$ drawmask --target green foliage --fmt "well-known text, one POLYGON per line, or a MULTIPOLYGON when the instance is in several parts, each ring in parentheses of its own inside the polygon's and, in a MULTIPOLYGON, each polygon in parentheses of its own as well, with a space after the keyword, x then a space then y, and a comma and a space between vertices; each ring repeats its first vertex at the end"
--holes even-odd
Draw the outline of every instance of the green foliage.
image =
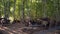
POLYGON ((48 16, 45 17, 58 17, 56 16, 57 14, 60 18, 60 10, 59 11, 60 8, 60 0, 0 0, 0 18, 1 16, 10 17, 14 17, 15 19, 19 19, 24 16, 24 17, 28 16, 33 18, 31 19, 39 18, 44 16, 44 14, 48 16), (58 8, 59 8, 59 9, 55 9, 58 8), (58 10, 58 12, 56 11, 58 10), (45 2, 46 2, 46 3, 45 4, 45 2), (23 12, 22 13, 22 11, 23 11, 23 12), (22 15, 23 14, 25 15, 22 15))

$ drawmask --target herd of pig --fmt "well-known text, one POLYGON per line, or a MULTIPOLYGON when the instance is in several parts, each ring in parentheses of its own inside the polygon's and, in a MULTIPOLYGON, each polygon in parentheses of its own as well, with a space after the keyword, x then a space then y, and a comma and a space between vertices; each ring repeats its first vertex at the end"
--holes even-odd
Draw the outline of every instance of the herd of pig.
POLYGON ((43 27, 51 27, 60 26, 60 21, 58 21, 55 19, 50 18, 46 17, 42 18, 37 18, 37 19, 25 18, 24 22, 26 26, 34 25, 38 26, 36 25, 39 25, 43 27))
POLYGON ((4 25, 9 24, 10 20, 5 18, 0 18, 0 25, 4 25))
MULTIPOLYGON (((45 18, 33 19, 35 20, 31 19, 27 18, 28 19, 24 19, 25 26, 34 25, 38 24, 36 25, 42 25, 44 27, 49 27, 60 26, 60 21, 55 21, 57 20, 52 19, 45 17, 47 18, 45 18)), ((0 24, 4 25, 5 24, 10 24, 10 20, 5 18, 0 18, 0 24)), ((20 23, 22 21, 18 20, 14 20, 13 23, 13 24, 19 22, 20 23)))

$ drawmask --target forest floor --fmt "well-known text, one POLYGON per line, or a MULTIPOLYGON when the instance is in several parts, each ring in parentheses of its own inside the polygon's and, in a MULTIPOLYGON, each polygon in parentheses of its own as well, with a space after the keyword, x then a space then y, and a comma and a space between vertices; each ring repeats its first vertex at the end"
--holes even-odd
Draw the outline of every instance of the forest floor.
MULTIPOLYGON (((51 33, 57 34, 54 32, 59 30, 56 30, 57 28, 57 26, 55 30, 54 28, 47 30, 45 28, 41 27, 26 27, 20 23, 14 23, 16 24, 12 24, 6 27, 4 26, 0 26, 0 34, 53 34, 51 33), (26 28, 27 28, 27 29, 26 30, 26 28)), ((59 29, 60 29, 60 27, 58 28, 59 29)))

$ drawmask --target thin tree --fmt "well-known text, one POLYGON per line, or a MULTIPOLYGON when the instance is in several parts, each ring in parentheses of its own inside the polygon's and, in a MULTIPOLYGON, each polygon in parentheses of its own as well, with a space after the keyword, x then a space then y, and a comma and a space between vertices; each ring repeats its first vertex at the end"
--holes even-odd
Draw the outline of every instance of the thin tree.
POLYGON ((24 6, 25 0, 22 0, 22 9, 21 7, 22 11, 21 14, 22 12, 22 17, 21 18, 23 23, 24 21, 24 6))
POLYGON ((59 14, 59 9, 58 11, 59 5, 58 7, 59 3, 59 0, 57 0, 55 1, 56 9, 56 13, 55 11, 56 19, 55 27, 58 25, 57 22, 60 21, 59 17, 60 19, 59 14))
POLYGON ((42 0, 43 5, 42 3, 42 5, 43 17, 47 17, 46 11, 47 13, 46 8, 46 0, 42 0))
POLYGON ((6 17, 6 4, 4 3, 7 3, 3 0, 4 10, 4 17, 6 17))
POLYGON ((6 19, 9 18, 8 14, 9 16, 10 7, 9 9, 10 4, 9 6, 9 0, 6 1, 2 0, 4 1, 3 5, 4 3, 4 16, 6 19))
POLYGON ((8 13, 7 14, 7 18, 9 18, 10 12, 10 0, 7 0, 7 9, 8 13))
POLYGON ((16 4, 16 0, 14 0, 14 8, 13 6, 14 9, 12 13, 13 13, 14 21, 16 19, 15 16, 16 4))
MULTIPOLYGON (((2 9, 0 4, 0 19, 1 17, 1 9, 2 9)), ((0 0, 0 2, 1 2, 1 1, 0 0)))

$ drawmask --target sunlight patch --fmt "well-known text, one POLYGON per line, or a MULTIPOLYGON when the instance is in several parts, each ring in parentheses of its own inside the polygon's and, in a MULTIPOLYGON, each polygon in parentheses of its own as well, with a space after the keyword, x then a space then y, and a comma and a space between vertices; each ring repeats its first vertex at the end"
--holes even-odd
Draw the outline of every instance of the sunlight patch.
POLYGON ((10 22, 12 23, 14 19, 13 17, 9 17, 9 18, 11 21, 10 22))
POLYGON ((11 12, 14 10, 12 6, 10 9, 11 12))

